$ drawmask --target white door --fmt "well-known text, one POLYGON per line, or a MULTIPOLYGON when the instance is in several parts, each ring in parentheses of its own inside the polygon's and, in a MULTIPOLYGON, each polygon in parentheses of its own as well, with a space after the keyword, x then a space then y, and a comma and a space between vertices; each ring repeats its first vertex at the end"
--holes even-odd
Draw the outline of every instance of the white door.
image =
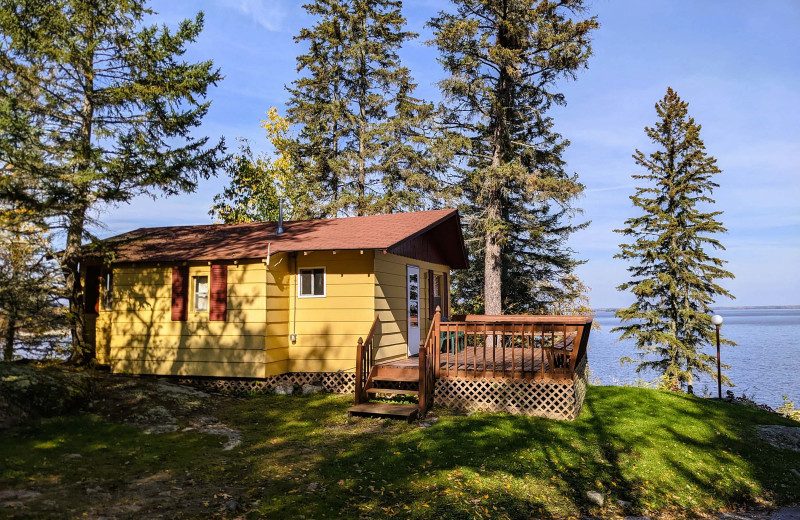
POLYGON ((420 272, 417 266, 407 265, 407 294, 408 304, 407 308, 408 320, 408 356, 417 355, 419 351, 420 335, 420 308, 419 303, 420 299, 419 295, 420 291, 420 272))

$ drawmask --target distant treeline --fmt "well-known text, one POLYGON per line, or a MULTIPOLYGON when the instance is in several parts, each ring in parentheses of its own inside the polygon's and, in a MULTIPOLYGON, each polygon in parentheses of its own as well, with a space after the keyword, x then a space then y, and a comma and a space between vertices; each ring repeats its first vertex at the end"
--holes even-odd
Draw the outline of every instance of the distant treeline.
MULTIPOLYGON (((767 309, 800 309, 800 305, 769 305, 765 306, 733 306, 717 307, 716 310, 744 310, 767 309)), ((615 308, 599 308, 595 309, 592 309, 592 312, 615 312, 619 309, 615 308)))

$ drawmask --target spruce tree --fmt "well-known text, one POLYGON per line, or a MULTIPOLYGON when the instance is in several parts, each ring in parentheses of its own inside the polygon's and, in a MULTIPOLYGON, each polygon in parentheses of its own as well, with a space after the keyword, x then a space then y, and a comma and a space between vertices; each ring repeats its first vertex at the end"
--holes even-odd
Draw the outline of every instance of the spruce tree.
POLYGON ((431 137, 432 105, 414 97, 415 85, 407 68, 402 65, 397 53, 403 43, 418 35, 404 30, 406 21, 401 12, 401 2, 397 0, 315 0, 304 8, 317 19, 314 27, 302 29, 295 41, 308 45, 308 51, 297 58, 298 70, 302 75, 289 89, 288 120, 300 127, 297 143, 297 168, 310 182, 321 185, 325 196, 320 200, 318 213, 324 216, 358 215, 423 208, 436 186, 431 173, 441 164, 426 154, 427 144, 431 137))
POLYGON ((38 0, 3 2, 0 6, 0 164, 5 172, 0 197, 32 219, 63 231, 66 239, 58 260, 66 285, 73 342, 72 361, 86 363, 95 355, 85 341, 84 308, 79 272, 82 242, 89 237, 87 225, 98 210, 128 201, 139 194, 172 194, 195 189, 198 180, 214 174, 224 151, 224 142, 210 144, 207 138, 190 135, 208 111, 207 90, 222 78, 211 61, 193 63, 183 60, 186 45, 196 39, 203 26, 202 12, 193 20, 182 21, 174 32, 165 27, 143 25, 144 18, 152 13, 143 0, 38 0))
MULTIPOLYGON (((712 178, 721 172, 714 157, 708 155, 700 135, 701 126, 688 115, 688 103, 683 100, 669 87, 666 94, 655 106, 659 119, 653 127, 645 127, 645 132, 658 149, 648 155, 637 149, 632 158, 648 173, 632 175, 634 179, 645 182, 631 198, 634 206, 643 211, 640 216, 627 219, 625 228, 617 231, 633 241, 620 245, 621 251, 616 257, 628 261, 631 280, 619 286, 618 290, 632 292, 635 303, 615 313, 624 324, 611 330, 622 333, 620 338, 634 340, 641 353, 637 371, 652 369, 663 375, 667 382, 675 382, 692 393, 695 374, 706 373, 716 377, 715 357, 703 353, 703 347, 714 342, 714 329, 710 322, 711 306, 717 296, 733 297, 716 281, 735 277, 723 268, 725 261, 713 256, 713 250, 725 250, 716 236, 727 231, 717 218, 723 212, 710 210, 715 201, 710 197, 718 185, 712 178)), ((723 376, 723 383, 731 383, 723 376)))
POLYGON ((462 310, 500 314, 505 311, 538 313, 576 296, 571 279, 578 262, 565 242, 571 233, 586 224, 572 224, 572 218, 578 211, 573 205, 583 189, 575 174, 568 173, 562 155, 569 142, 554 130, 554 121, 546 114, 555 105, 565 105, 565 97, 555 88, 561 79, 575 79, 578 70, 584 68, 591 53, 590 34, 599 25, 593 17, 584 18, 583 0, 548 1, 544 0, 455 0, 455 13, 441 13, 429 22, 435 33, 431 43, 437 47, 448 77, 440 82, 450 126, 470 143, 459 151, 458 181, 465 199, 463 209, 468 229, 467 238, 474 269, 455 278, 462 310))

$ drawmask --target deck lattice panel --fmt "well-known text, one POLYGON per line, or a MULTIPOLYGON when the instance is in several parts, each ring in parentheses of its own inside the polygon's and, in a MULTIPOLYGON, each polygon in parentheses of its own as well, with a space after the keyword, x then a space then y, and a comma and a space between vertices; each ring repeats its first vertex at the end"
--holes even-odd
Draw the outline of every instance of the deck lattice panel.
POLYGON ((586 364, 584 360, 579 367, 572 382, 546 382, 531 380, 499 379, 492 380, 482 379, 437 379, 434 394, 434 405, 448 407, 464 411, 506 412, 514 414, 542 416, 547 418, 573 420, 578 416, 581 410, 586 390, 586 364))

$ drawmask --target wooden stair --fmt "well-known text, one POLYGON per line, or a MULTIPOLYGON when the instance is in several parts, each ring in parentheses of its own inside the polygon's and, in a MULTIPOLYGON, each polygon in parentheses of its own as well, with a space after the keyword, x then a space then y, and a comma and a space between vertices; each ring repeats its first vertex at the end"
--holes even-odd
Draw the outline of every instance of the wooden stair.
POLYGON ((370 371, 366 386, 366 396, 369 401, 360 403, 348 409, 349 416, 368 417, 379 417, 395 419, 404 419, 411 422, 418 417, 419 409, 417 404, 403 404, 371 401, 373 399, 390 395, 398 395, 419 396, 419 370, 414 368, 382 365, 375 365, 370 371), (414 388, 396 388, 401 385, 414 388))
POLYGON ((349 416, 374 417, 379 417, 397 419, 406 419, 409 423, 415 420, 419 411, 417 405, 404 404, 384 403, 369 402, 353 406, 348 410, 349 416))
POLYGON ((369 394, 399 395, 418 395, 420 391, 416 390, 403 390, 388 388, 370 388, 365 391, 369 394))

